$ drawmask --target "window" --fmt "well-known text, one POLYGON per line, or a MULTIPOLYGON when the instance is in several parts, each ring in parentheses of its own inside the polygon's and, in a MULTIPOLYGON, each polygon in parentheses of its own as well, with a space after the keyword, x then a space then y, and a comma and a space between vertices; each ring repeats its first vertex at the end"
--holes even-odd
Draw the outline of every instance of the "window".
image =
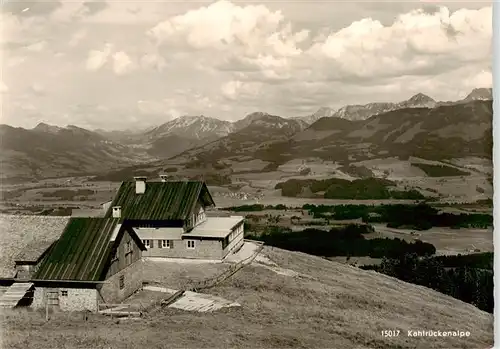
POLYGON ((150 248, 150 240, 148 239, 144 240, 142 240, 142 241, 146 248, 150 248))
POLYGON ((133 251, 132 246, 132 241, 129 240, 125 245, 125 264, 128 265, 132 263, 132 255, 133 251))
POLYGON ((190 249, 194 249, 195 247, 195 241, 193 240, 187 240, 187 248, 190 249))
POLYGON ((121 275, 119 279, 119 287, 120 289, 124 289, 124 275, 121 275))
POLYGON ((61 296, 66 297, 68 296, 68 291, 66 290, 62 290, 61 292, 61 296))
POLYGON ((169 240, 159 240, 158 243, 158 247, 161 248, 172 248, 173 246, 173 241, 169 240))

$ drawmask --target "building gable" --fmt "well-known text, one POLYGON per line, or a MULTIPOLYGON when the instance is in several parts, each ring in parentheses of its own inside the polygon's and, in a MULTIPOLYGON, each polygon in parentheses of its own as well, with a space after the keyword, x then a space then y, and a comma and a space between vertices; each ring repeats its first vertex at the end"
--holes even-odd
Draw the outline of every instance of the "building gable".
POLYGON ((116 237, 112 242, 111 253, 104 268, 105 278, 106 279, 122 270, 141 258, 141 251, 145 251, 146 248, 135 232, 131 227, 126 226, 120 230, 116 237))
POLYGON ((206 221, 205 207, 204 202, 200 199, 198 199, 190 213, 185 223, 184 228, 185 226, 185 231, 188 231, 192 229, 202 223, 206 221))
MULTIPOLYGON (((100 281, 104 278, 113 247, 120 243, 126 227, 121 225, 119 219, 107 218, 71 218, 65 228, 60 238, 50 249, 47 255, 41 263, 34 277, 37 280, 62 280, 85 281, 100 281)), ((135 241, 141 249, 145 248, 132 230, 131 236, 135 236, 135 241)))

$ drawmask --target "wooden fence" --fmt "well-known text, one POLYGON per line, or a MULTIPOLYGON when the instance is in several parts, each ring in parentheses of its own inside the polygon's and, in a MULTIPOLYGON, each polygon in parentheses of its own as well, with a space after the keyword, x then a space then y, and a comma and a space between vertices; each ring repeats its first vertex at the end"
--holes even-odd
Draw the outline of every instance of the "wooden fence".
POLYGON ((185 287, 169 297, 165 299, 160 300, 152 304, 147 308, 151 309, 149 313, 154 312, 171 304, 181 297, 187 291, 197 292, 197 291, 214 287, 222 282, 234 274, 241 269, 246 265, 251 263, 262 250, 264 246, 264 243, 260 241, 249 240, 245 239, 246 241, 250 241, 259 245, 254 253, 249 257, 234 264, 233 264, 226 270, 220 274, 208 279, 203 280, 199 282, 195 282, 190 284, 189 286, 185 287))
POLYGON ((129 304, 120 304, 102 303, 98 303, 98 311, 100 314, 107 315, 112 317, 141 317, 144 312, 136 308, 136 306, 129 304))
POLYGON ((246 265, 251 263, 261 251, 264 247, 264 243, 259 241, 253 241, 251 242, 256 243, 259 245, 257 249, 251 256, 232 265, 226 270, 222 273, 211 278, 203 280, 199 282, 194 282, 185 289, 189 291, 196 292, 200 290, 211 288, 216 286, 234 274, 246 265))

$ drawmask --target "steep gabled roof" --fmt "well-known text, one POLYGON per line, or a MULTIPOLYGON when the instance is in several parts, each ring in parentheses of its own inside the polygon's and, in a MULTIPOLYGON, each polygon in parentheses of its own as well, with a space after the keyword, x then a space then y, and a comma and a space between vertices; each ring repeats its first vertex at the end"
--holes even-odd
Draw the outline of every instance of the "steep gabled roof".
POLYGON ((123 182, 119 190, 105 216, 106 217, 112 217, 112 207, 117 206, 121 206, 121 218, 124 220, 185 220, 195 206, 199 198, 208 205, 215 205, 214 201, 205 183, 201 181, 169 181, 167 182, 150 182, 146 183, 146 189, 144 193, 140 194, 136 194, 135 189, 135 182, 123 182))
MULTIPOLYGON (((124 235, 120 233, 126 228, 120 224, 120 219, 106 218, 71 218, 65 228, 59 240, 53 245, 44 259, 34 277, 34 279, 41 280, 66 280, 89 281, 101 281, 105 273, 105 268, 110 257, 111 251, 115 245, 119 243, 119 238, 124 235), (111 238, 118 236, 116 240, 111 238)), ((141 248, 145 248, 133 231, 129 231, 141 248)))

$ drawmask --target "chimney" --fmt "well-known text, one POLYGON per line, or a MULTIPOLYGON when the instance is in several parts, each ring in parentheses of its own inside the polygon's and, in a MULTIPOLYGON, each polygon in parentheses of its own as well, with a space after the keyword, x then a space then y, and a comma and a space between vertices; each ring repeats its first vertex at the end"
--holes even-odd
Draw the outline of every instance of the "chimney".
POLYGON ((147 177, 134 177, 136 184, 136 194, 141 194, 145 193, 146 187, 146 183, 147 177))
POLYGON ((160 177, 162 182, 167 182, 169 176, 165 174, 161 174, 160 177))
POLYGON ((115 218, 120 218, 121 216, 121 206, 114 206, 112 209, 112 217, 115 218))

